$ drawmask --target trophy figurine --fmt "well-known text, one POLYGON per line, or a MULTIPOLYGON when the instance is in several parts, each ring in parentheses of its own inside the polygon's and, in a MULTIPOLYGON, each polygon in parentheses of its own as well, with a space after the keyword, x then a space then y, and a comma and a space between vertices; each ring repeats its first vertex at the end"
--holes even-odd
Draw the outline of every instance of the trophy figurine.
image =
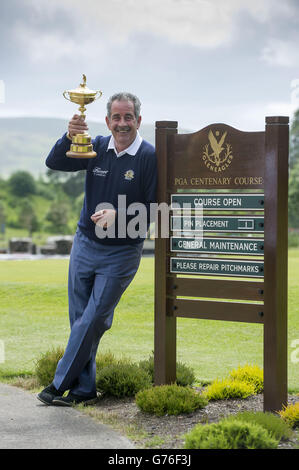
MULTIPOLYGON (((85 105, 89 104, 102 96, 102 91, 97 91, 91 90, 86 87, 86 77, 83 73, 83 81, 78 88, 72 90, 64 91, 63 94, 64 98, 72 102, 80 105, 79 110, 84 120, 85 118, 85 114, 86 109, 85 105), (68 93, 68 97, 66 96, 68 93)), ((97 156, 97 155, 93 148, 91 141, 91 136, 86 132, 81 134, 77 134, 72 137, 72 143, 70 149, 66 154, 68 157, 75 158, 93 158, 97 156)))

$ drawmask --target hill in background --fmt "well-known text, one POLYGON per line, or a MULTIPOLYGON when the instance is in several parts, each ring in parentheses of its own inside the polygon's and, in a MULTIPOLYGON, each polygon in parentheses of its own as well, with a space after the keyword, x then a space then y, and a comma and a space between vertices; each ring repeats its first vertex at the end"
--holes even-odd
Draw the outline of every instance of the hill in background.
MULTIPOLYGON (((0 118, 0 176, 5 178, 15 171, 20 170, 30 171, 36 177, 46 172, 45 160, 51 148, 67 129, 68 124, 67 120, 55 118, 26 117, 20 118, 0 118)), ((109 131, 105 123, 88 121, 89 132, 92 137, 99 135, 108 135, 109 131)), ((143 138, 154 145, 155 133, 154 125, 146 124, 141 124, 141 133, 143 138)))

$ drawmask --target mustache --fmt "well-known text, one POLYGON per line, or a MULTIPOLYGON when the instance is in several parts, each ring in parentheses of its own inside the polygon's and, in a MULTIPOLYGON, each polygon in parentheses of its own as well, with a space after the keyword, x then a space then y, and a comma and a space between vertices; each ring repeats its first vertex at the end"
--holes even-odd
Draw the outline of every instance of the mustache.
POLYGON ((118 131, 129 131, 132 129, 128 126, 116 126, 115 130, 118 131))

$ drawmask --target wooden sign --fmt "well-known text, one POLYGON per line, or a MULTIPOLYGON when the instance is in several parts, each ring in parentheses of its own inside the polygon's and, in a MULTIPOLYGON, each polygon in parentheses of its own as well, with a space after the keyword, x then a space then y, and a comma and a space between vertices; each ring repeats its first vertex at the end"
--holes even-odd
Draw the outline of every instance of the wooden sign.
MULTIPOLYGON (((172 132, 176 123, 172 122, 164 122, 169 130, 168 135, 174 134, 167 143, 167 150, 171 156, 171 164, 167 169, 167 190, 198 189, 263 189, 264 185, 265 169, 261 161, 265 153, 265 132, 243 132, 224 124, 213 124, 193 134, 177 134, 172 132)), ((157 128, 162 129, 163 121, 157 124, 157 128)))
POLYGON ((287 322, 288 158, 289 119, 285 117, 267 117, 265 130, 260 132, 244 132, 224 124, 212 124, 195 133, 177 134, 177 121, 156 121, 156 150, 158 162, 158 181, 157 202, 167 204, 170 209, 170 233, 168 239, 161 235, 162 214, 158 213, 157 222, 158 231, 155 241, 155 331, 154 366, 155 384, 173 383, 176 378, 176 318, 181 317, 255 323, 263 324, 264 334, 263 348, 264 364, 264 411, 277 411, 287 404, 287 322))

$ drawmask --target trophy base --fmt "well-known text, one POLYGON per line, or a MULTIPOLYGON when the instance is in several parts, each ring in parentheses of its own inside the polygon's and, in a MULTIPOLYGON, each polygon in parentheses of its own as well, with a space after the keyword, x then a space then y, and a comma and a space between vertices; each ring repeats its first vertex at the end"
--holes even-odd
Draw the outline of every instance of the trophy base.
POLYGON ((97 154, 93 149, 92 141, 91 137, 86 133, 82 133, 84 134, 77 134, 72 137, 72 143, 68 152, 66 152, 67 157, 74 158, 94 158, 98 155, 97 154))
POLYGON ((72 158, 91 158, 95 158, 97 155, 97 153, 93 151, 85 152, 76 152, 69 150, 71 151, 66 152, 66 156, 72 158))

